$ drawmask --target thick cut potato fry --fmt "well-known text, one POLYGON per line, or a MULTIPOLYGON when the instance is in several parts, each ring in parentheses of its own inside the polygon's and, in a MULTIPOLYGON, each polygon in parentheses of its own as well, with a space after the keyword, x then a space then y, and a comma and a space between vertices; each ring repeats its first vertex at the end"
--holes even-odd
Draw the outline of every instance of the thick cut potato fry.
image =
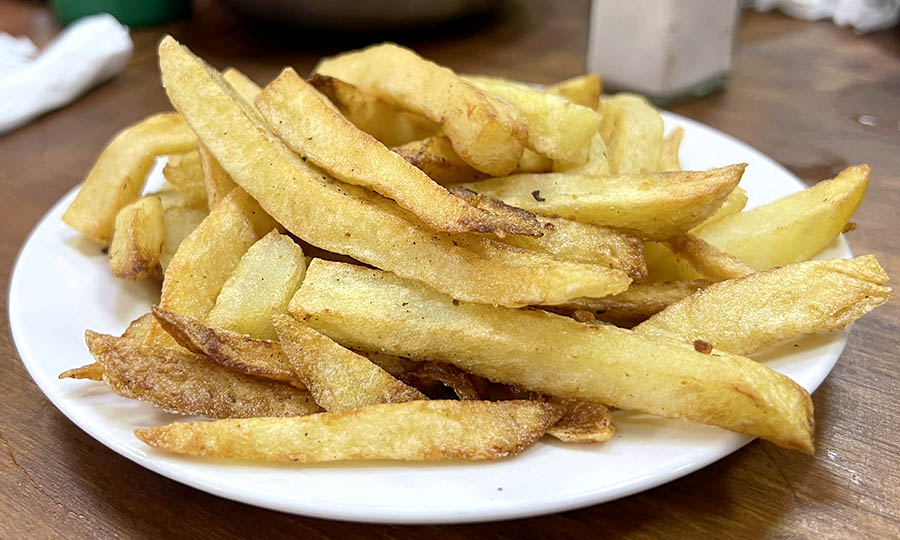
POLYGON ((422 362, 414 368, 406 370, 398 375, 401 380, 417 389, 433 399, 440 399, 455 396, 456 399, 465 400, 476 400, 483 399, 485 394, 482 390, 489 382, 464 371, 450 364, 446 364, 430 362, 422 362), (447 390, 451 391, 454 396, 448 396, 447 390))
POLYGON ((232 67, 224 69, 222 75, 225 81, 246 101, 252 104, 257 96, 262 90, 258 84, 237 69, 232 67))
POLYGON ((670 171, 682 171, 680 163, 679 154, 680 146, 684 136, 684 130, 680 125, 664 137, 662 145, 659 166, 661 171, 665 172, 670 171))
POLYGON ((575 104, 562 97, 537 90, 527 86, 497 78, 465 76, 462 78, 479 88, 508 102, 518 109, 526 119, 528 130, 528 146, 540 155, 564 164, 566 168, 578 167, 586 163, 588 159, 591 138, 599 130, 602 120, 599 114, 593 109, 575 104))
POLYGON ((275 227, 274 221, 260 209, 259 205, 241 189, 237 188, 215 207, 197 228, 182 242, 170 263, 163 282, 160 305, 164 308, 195 319, 203 320, 214 306, 224 284, 250 246, 275 227))
POLYGON ((599 75, 593 73, 578 76, 556 83, 547 87, 544 92, 561 96, 576 104, 596 110, 599 108, 600 97, 602 93, 603 89, 602 81, 599 75))
POLYGON ((635 332, 650 336, 668 336, 689 344, 701 339, 717 349, 741 355, 754 353, 776 343, 812 333, 842 328, 892 298, 891 289, 883 285, 889 278, 873 256, 867 255, 852 259, 840 259, 802 262, 758 273, 742 278, 714 284, 670 306, 635 328, 635 332))
POLYGON ((184 200, 180 192, 174 193, 165 190, 154 194, 161 199, 163 207, 163 221, 164 235, 162 248, 159 257, 160 266, 163 272, 167 271, 168 266, 181 243, 205 219, 209 212, 205 209, 196 208, 184 200))
POLYGON ((516 172, 523 172, 536 173, 551 172, 553 169, 553 161, 527 148, 523 152, 522 156, 516 169, 516 172))
POLYGON ((416 141, 439 135, 441 126, 422 116, 405 110, 372 94, 367 93, 348 83, 336 78, 315 74, 307 81, 331 101, 349 121, 387 146, 400 146, 416 141))
POLYGON ((164 241, 163 205, 158 197, 149 196, 139 199, 122 209, 116 217, 115 230, 108 253, 110 270, 114 276, 121 278, 141 279, 150 276, 160 276, 159 259, 164 241))
POLYGON ((204 174, 199 151, 193 150, 186 153, 169 156, 163 171, 165 177, 183 196, 185 204, 191 207, 206 210, 208 206, 204 174))
POLYGON ((707 280, 635 283, 624 292, 602 298, 580 298, 555 306, 545 307, 552 312, 572 316, 577 312, 591 313, 595 320, 611 323, 621 327, 633 327, 673 304, 680 301, 710 284, 707 280))
POLYGON ((737 185, 732 192, 728 196, 716 212, 697 227, 704 226, 715 222, 725 217, 739 213, 744 209, 748 201, 748 197, 745 190, 737 185))
MULTIPOLYGON (((713 281, 720 281, 742 277, 754 273, 755 269, 749 266, 739 259, 721 251, 704 241, 691 234, 687 233, 671 237, 666 242, 679 259, 684 260, 697 273, 696 278, 707 278, 713 281)), ((687 274, 686 270, 683 274, 687 274)))
POLYGON ((422 393, 398 380, 366 358, 346 349, 320 333, 299 323, 290 316, 276 313, 272 317, 282 348, 293 370, 309 390, 318 405, 330 412, 341 412, 382 403, 396 403, 428 399, 422 393))
MULTIPOLYGON (((596 264, 623 271, 636 281, 646 278, 646 268, 642 256, 643 245, 640 239, 612 229, 580 223, 562 218, 555 217, 537 216, 544 232, 541 237, 507 236, 501 240, 506 243, 525 249, 547 253, 568 261, 596 264)), ((468 201, 473 205, 493 213, 514 213, 522 210, 507 205, 501 201, 483 196, 464 188, 451 188, 452 192, 468 201)))
POLYGON ((546 430, 548 434, 566 443, 591 443, 604 442, 612 438, 615 432, 612 416, 608 408, 599 403, 585 400, 561 399, 554 398, 550 401, 565 406, 565 412, 558 422, 546 430))
POLYGON ((298 416, 320 411, 308 393, 284 384, 230 372, 210 362, 204 357, 180 349, 140 344, 126 338, 119 338, 87 331, 85 336, 88 347, 98 363, 102 365, 103 379, 113 391, 122 396, 142 400, 171 412, 217 418, 268 416, 298 416))
POLYGON ((63 221, 78 231, 103 243, 109 243, 113 235, 115 218, 120 210, 140 197, 147 175, 151 169, 157 156, 190 151, 197 146, 197 138, 178 113, 161 113, 149 117, 117 133, 101 153, 78 192, 75 199, 62 216, 63 221))
POLYGON ((198 148, 198 153, 201 159, 201 163, 204 176, 204 183, 208 201, 208 208, 212 209, 232 191, 237 185, 205 146, 201 143, 198 148))
POLYGON ((501 200, 510 205, 544 215, 555 215, 585 223, 618 228, 646 238, 663 239, 687 231, 714 213, 738 183, 746 165, 742 164, 707 171, 660 173, 608 176, 579 175, 560 173, 528 175, 524 174, 461 185, 469 189, 501 200))
POLYGON ((488 402, 484 401, 448 401, 444 400, 381 404, 341 413, 324 413, 297 418, 259 418, 196 423, 186 423, 136 430, 135 435, 150 446, 166 451, 191 455, 284 462, 307 463, 352 460, 440 461, 447 460, 493 460, 518 454, 538 440, 561 413, 561 408, 552 404, 529 401, 488 402))
POLYGON ((321 60, 314 71, 319 74, 334 77, 350 83, 365 91, 390 100, 439 124, 461 158, 478 170, 496 176, 507 174, 513 171, 518 163, 528 137, 527 123, 519 111, 501 99, 478 89, 458 76, 451 70, 424 59, 412 51, 389 43, 321 60))
POLYGON ((530 214, 511 216, 504 220, 471 206, 431 179, 423 172, 348 121, 320 94, 311 86, 302 80, 293 69, 287 68, 263 90, 256 100, 256 106, 271 128, 290 148, 342 181, 369 188, 393 200, 414 214, 431 228, 451 232, 508 232, 514 234, 540 235, 540 227, 530 214))
POLYGON ((857 165, 846 169, 833 179, 823 181, 810 188, 748 211, 726 217, 691 231, 694 235, 721 250, 740 259, 757 270, 763 270, 808 259, 823 249, 839 235, 863 199, 867 188, 870 170, 868 165, 857 165))
POLYGON ((242 257, 232 273, 223 286, 214 306, 205 320, 209 326, 233 331, 261 339, 276 339, 277 335, 271 321, 272 311, 284 312, 290 300, 302 281, 306 271, 306 261, 302 249, 289 237, 273 231, 252 245, 242 257))
POLYGON ((475 375, 560 397, 593 400, 616 407, 676 418, 686 418, 766 439, 780 445, 809 452, 813 449, 812 403, 808 393, 790 379, 753 360, 723 352, 705 355, 673 339, 648 337, 609 325, 588 325, 540 310, 519 310, 459 302, 422 285, 386 272, 314 259, 308 270, 307 277, 290 304, 291 314, 345 346, 425 360, 452 363, 475 375))
POLYGON ((403 157, 406 161, 420 169, 436 182, 445 185, 481 180, 489 176, 472 167, 460 158, 453 149, 449 139, 443 136, 433 136, 391 148, 393 151, 403 157))
POLYGON ((567 172, 571 174, 598 175, 610 175, 610 169, 607 145, 599 132, 593 135, 590 142, 589 151, 589 156, 587 162, 579 167, 571 168, 569 164, 558 162, 553 162, 553 170, 557 172, 567 172))
POLYGON ((512 306, 559 303, 571 298, 585 296, 603 296, 624 290, 630 281, 624 273, 598 266, 563 261, 548 255, 519 249, 476 235, 466 235, 468 247, 449 237, 426 228, 390 201, 352 185, 339 185, 305 163, 269 132, 256 113, 224 84, 216 73, 168 36, 160 44, 160 62, 167 93, 215 156, 247 192, 284 227, 305 241, 325 250, 350 256, 362 262, 425 282, 459 299, 512 306))
POLYGON ((663 141, 664 123, 657 110, 642 96, 621 93, 601 101, 599 111, 603 119, 600 131, 607 145, 610 170, 615 174, 650 172, 658 171, 663 141))

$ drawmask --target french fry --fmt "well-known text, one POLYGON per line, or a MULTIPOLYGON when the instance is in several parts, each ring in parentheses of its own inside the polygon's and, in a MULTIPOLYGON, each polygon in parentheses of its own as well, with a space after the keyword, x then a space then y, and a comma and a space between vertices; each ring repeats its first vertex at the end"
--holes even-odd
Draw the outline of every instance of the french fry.
POLYGON ((274 221, 260 209, 259 205, 241 189, 237 188, 215 207, 197 228, 182 242, 170 263, 163 281, 160 304, 164 308, 195 319, 204 319, 213 307, 223 286, 247 250, 259 239, 275 227, 274 221))
POLYGON ((191 207, 207 211, 208 206, 204 174, 200 156, 196 149, 186 153, 170 156, 163 170, 164 177, 183 195, 184 203, 191 207))
POLYGON ((169 190, 163 190, 154 194, 160 198, 163 208, 163 243, 159 257, 159 264, 164 274, 168 267, 182 241, 196 229, 209 213, 207 209, 195 207, 192 203, 188 202, 180 192, 173 192, 169 190))
POLYGON ((85 179, 74 200, 62 216, 63 221, 85 235, 107 244, 112 240, 115 218, 120 210, 139 198, 147 175, 151 169, 157 156, 188 151, 196 147, 198 138, 177 113, 161 113, 149 117, 117 133, 104 149, 85 179))
POLYGON ((331 77, 315 74, 309 80, 310 84, 327 97, 340 111, 344 116, 358 128, 368 133, 387 146, 394 147, 440 135, 440 126, 422 116, 405 110, 372 94, 367 93, 344 81, 331 77))
POLYGON ((740 259, 757 270, 763 270, 808 259, 823 249, 839 235, 863 199, 867 188, 870 170, 867 164, 847 168, 831 180, 822 181, 810 188, 748 211, 726 217, 691 231, 694 235, 721 250, 740 259))
POLYGON ((854 258, 814 261, 793 264, 712 285, 668 307, 636 327, 635 332, 649 336, 666 336, 688 343, 701 340, 720 350, 742 355, 752 354, 776 343, 816 332, 840 329, 892 298, 892 290, 884 285, 888 276, 872 255, 854 258))
POLYGON ((229 67, 224 70, 222 74, 224 80, 246 101, 252 104, 257 96, 262 90, 258 84, 241 72, 235 68, 229 67))
POLYGON ((550 401, 565 406, 565 412, 558 422, 548 429, 546 433, 566 443, 595 443, 608 441, 615 433, 612 416, 608 408, 599 403, 584 400, 558 399, 554 398, 550 401))
POLYGON ((393 44, 388 43, 322 60, 313 72, 318 74, 335 77, 352 84, 365 91, 390 100, 439 124, 461 158, 478 170, 496 176, 507 174, 514 170, 522 154, 528 135, 527 123, 518 110, 504 101, 478 89, 463 80, 450 70, 424 59, 412 51, 393 44), (434 88, 443 88, 435 93, 434 88))
POLYGON ((594 109, 578 105, 560 96, 542 92, 527 86, 502 79, 479 76, 463 76, 462 78, 473 85, 510 103, 525 117, 528 128, 528 146, 537 153, 556 162, 564 163, 566 168, 579 167, 588 161, 591 138, 599 130, 602 120, 600 116, 594 109))
POLYGON ((159 259, 164 240, 163 208, 159 197, 148 196, 140 199, 122 209, 116 217, 114 233, 108 255, 110 268, 113 275, 120 278, 141 279, 151 276, 160 276, 159 259))
POLYGON ((748 197, 745 191, 740 186, 736 186, 733 191, 729 194, 717 211, 703 222, 698 227, 710 224, 728 216, 739 213, 744 209, 748 201, 748 197))
POLYGON ((659 163, 660 171, 678 171, 682 170, 680 165, 679 154, 680 146, 684 136, 684 130, 680 125, 665 136, 662 143, 660 159, 659 163))
MULTIPOLYGON (((646 267, 642 256, 643 244, 639 239, 613 229, 580 223, 562 218, 554 217, 536 216, 544 232, 540 237, 511 236, 500 239, 505 243, 525 249, 547 253, 568 261, 596 264, 623 271, 636 282, 646 278, 646 267)), ((473 205, 493 213, 510 213, 521 212, 519 208, 511 207, 496 199, 485 197, 465 188, 457 187, 450 190, 473 205)))
POLYGON ((516 172, 540 173, 547 172, 551 172, 553 169, 553 161, 527 148, 523 152, 522 156, 519 161, 516 172))
POLYGON ((602 90, 602 81, 599 75, 593 73, 578 76, 564 80, 549 86, 545 90, 545 92, 561 96, 576 104, 596 110, 598 109, 602 90))
POLYGON ((421 362, 413 369, 409 369, 398 375, 399 379, 421 391, 425 394, 435 399, 446 397, 446 389, 451 390, 455 398, 461 400, 475 400, 484 399, 484 393, 481 387, 489 383, 486 380, 466 372, 450 364, 445 364, 430 362, 421 362))
POLYGON ((618 228, 644 238, 663 239, 689 230, 714 213, 738 183, 746 165, 741 164, 707 171, 635 174, 611 176, 578 175, 562 173, 540 174, 524 174, 461 185, 474 191, 503 201, 510 205, 544 215, 555 215, 585 223, 618 228))
POLYGON ((682 277, 699 278, 707 278, 713 281, 720 281, 742 277, 754 273, 754 269, 735 257, 721 251, 704 241, 688 233, 672 236, 666 242, 679 259, 683 260, 695 271, 690 273, 686 270, 682 272, 682 277), (695 272, 695 276, 689 275, 695 272))
POLYGON ((665 282, 659 281, 633 284, 624 292, 602 298, 585 298, 575 299, 559 305, 543 308, 552 312, 572 316, 577 312, 588 314, 596 320, 611 323, 621 327, 633 327, 673 304, 680 301, 710 284, 709 280, 695 280, 693 281, 677 281, 665 282))
POLYGON ((325 413, 295 418, 259 418, 196 423, 184 423, 136 430, 135 435, 146 444, 165 451, 191 455, 301 463, 312 463, 349 460, 388 460, 411 461, 460 460, 493 460, 518 454, 538 440, 562 412, 558 406, 532 401, 487 402, 483 401, 448 401, 444 400, 381 404, 341 413, 325 413))
POLYGON ((587 162, 578 167, 571 167, 570 164, 559 162, 553 162, 553 170, 556 172, 566 172, 572 174, 597 175, 610 175, 610 167, 607 147, 601 133, 597 132, 592 136, 589 147, 587 162))
POLYGON ((284 384, 230 372, 210 362, 204 357, 180 349, 142 344, 126 338, 119 338, 87 331, 84 337, 95 360, 102 366, 104 382, 119 395, 148 402, 167 411, 213 418, 242 418, 260 416, 298 416, 320 411, 308 393, 284 384))
POLYGON ((57 378, 62 379, 68 378, 98 381, 103 381, 103 369, 101 364, 95 362, 84 366, 67 370, 61 373, 57 378))
POLYGON ((388 200, 354 186, 336 184, 302 161, 267 130, 250 107, 222 83, 218 75, 171 38, 165 38, 160 45, 160 62, 166 89, 172 101, 235 180, 289 231, 319 248, 350 256, 362 262, 428 283, 459 299, 513 306, 557 303, 579 296, 603 296, 623 291, 631 280, 624 273, 598 266, 561 261, 548 255, 522 250, 476 235, 469 235, 465 248, 456 240, 423 227, 388 200))
POLYGON ((531 214, 520 214, 503 220, 469 205, 432 180, 423 172, 348 121, 320 94, 311 86, 302 80, 293 69, 287 68, 263 90, 256 100, 256 106, 271 128, 290 148, 342 181, 370 188, 410 211, 430 227, 437 230, 453 232, 501 232, 536 235, 540 234, 539 226, 531 214))
POLYGON ((231 178, 205 146, 201 143, 198 148, 198 153, 201 159, 201 163, 204 176, 204 183, 208 201, 208 208, 212 209, 232 191, 237 185, 231 178))
POLYGON ((606 143, 611 173, 616 174, 637 173, 658 171, 663 139, 664 126, 662 119, 657 111, 643 96, 621 93, 601 101, 599 112, 603 119, 600 131, 606 143))
POLYGON ((310 265, 305 281, 291 302, 290 311, 297 318, 345 346, 425 360, 452 363, 472 374, 564 398, 586 399, 667 417, 686 418, 769 440, 784 447, 813 452, 812 403, 808 393, 790 379, 755 361, 723 352, 704 354, 667 337, 654 339, 609 325, 584 325, 570 319, 538 310, 519 310, 460 302, 422 285, 385 272, 315 259, 310 265))
POLYGON ((324 410, 331 412, 341 412, 382 403, 396 403, 427 399, 422 393, 398 380, 364 357, 344 348, 320 333, 299 323, 287 315, 274 313, 272 317, 282 348, 294 373, 300 378, 315 400, 324 410))
POLYGON ((214 306, 207 316, 206 323, 211 327, 229 330, 260 339, 276 339, 277 335, 271 321, 272 311, 284 312, 291 298, 299 287, 305 274, 306 262, 302 249, 288 236, 272 231, 251 246, 241 258, 234 270, 223 286, 214 306))
POLYGON ((410 142, 400 146, 392 147, 393 151, 403 157, 406 161, 420 169, 436 182, 446 186, 457 183, 474 181, 486 178, 486 174, 476 170, 460 158, 453 149, 449 139, 443 136, 434 136, 410 142))

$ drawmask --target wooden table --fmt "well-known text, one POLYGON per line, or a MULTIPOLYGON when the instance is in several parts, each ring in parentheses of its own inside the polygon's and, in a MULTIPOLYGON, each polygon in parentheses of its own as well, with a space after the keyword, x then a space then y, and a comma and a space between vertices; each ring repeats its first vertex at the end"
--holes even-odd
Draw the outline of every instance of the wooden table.
MULTIPOLYGON (((814 458, 759 441, 686 478, 624 500, 551 516, 502 523, 447 527, 368 526, 297 517, 230 502, 165 479, 113 453, 78 429, 48 402, 24 371, 7 329, 7 288, 14 257, 30 229, 55 200, 79 181, 106 140, 118 129, 151 113, 170 108, 159 83, 154 46, 164 31, 170 32, 218 66, 233 65, 264 82, 286 64, 306 72, 319 56, 358 45, 347 38, 304 37, 304 33, 262 39, 219 7, 200 4, 195 20, 132 33, 137 49, 124 73, 68 106, 0 138, 0 289, 2 296, 0 347, 4 370, 0 390, 0 538, 340 537, 349 535, 382 538, 556 537, 681 537, 707 535, 739 537, 893 537, 900 534, 899 400, 897 371, 900 306, 896 301, 880 308, 855 325, 840 363, 815 395, 818 451, 814 458)), ((855 253, 874 253, 891 274, 900 276, 900 125, 900 36, 896 29, 862 37, 828 23, 799 22, 776 14, 745 13, 734 73, 726 91, 673 109, 732 134, 769 154, 809 183, 831 176, 849 163, 868 162, 874 170, 869 195, 854 219, 860 227, 847 237, 855 253), (859 115, 871 115, 880 128, 862 125, 859 115)), ((426 55, 461 71, 497 74, 545 83, 582 72, 585 43, 587 2, 520 1, 494 21, 469 22, 438 35, 421 34, 402 38, 426 55)), ((39 4, 0 3, 0 29, 45 43, 59 28, 39 4)))

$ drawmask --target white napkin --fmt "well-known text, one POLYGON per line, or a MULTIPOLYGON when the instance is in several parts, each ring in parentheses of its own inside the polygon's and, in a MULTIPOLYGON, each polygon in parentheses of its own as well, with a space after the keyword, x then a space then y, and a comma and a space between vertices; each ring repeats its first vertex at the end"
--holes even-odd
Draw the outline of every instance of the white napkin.
POLYGON ((28 122, 43 113, 68 103, 89 89, 119 73, 132 55, 133 46, 127 29, 108 13, 81 19, 71 25, 46 48, 40 53, 27 37, 15 38, 5 33, 0 33, 0 134, 8 131, 28 122))
POLYGON ((816 20, 826 18, 832 18, 834 22, 840 26, 851 26, 857 31, 863 33, 891 27, 900 22, 900 0, 752 0, 752 5, 758 10, 764 11, 777 8, 794 17, 810 20, 816 20))

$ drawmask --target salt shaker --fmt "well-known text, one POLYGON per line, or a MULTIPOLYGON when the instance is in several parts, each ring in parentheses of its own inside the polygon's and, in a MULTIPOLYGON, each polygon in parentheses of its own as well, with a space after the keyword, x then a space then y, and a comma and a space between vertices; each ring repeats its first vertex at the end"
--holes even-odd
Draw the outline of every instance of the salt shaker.
POLYGON ((643 94, 659 105, 703 95, 722 87, 732 67, 732 55, 738 24, 740 0, 593 0, 591 9, 586 71, 599 73, 610 91, 626 90, 643 94))

